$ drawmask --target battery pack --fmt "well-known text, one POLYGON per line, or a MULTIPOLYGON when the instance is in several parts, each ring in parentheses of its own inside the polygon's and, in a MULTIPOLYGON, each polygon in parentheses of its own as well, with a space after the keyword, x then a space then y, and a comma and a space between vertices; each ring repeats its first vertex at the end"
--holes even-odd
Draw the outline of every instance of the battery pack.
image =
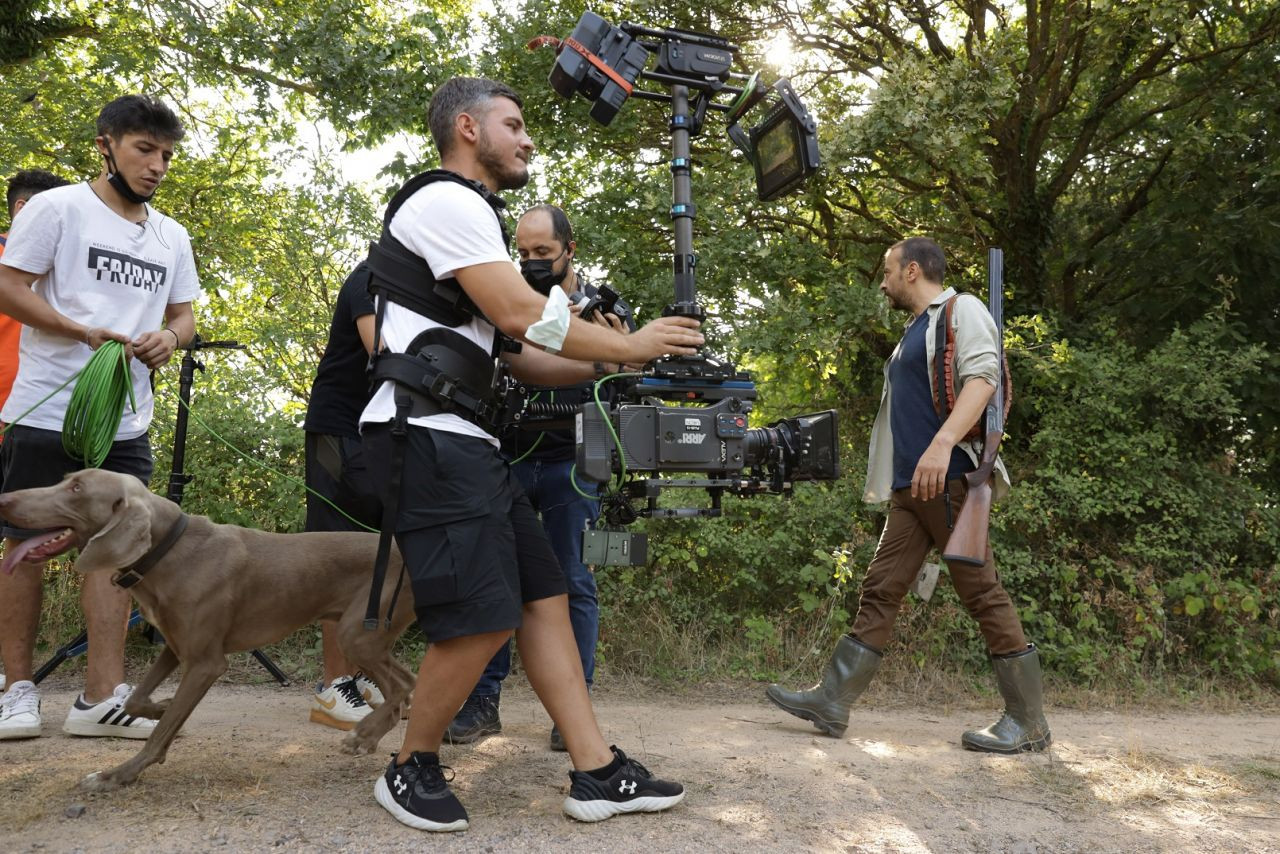
POLYGON ((647 534, 612 530, 587 530, 583 532, 582 553, 582 560, 584 564, 602 566, 641 566, 647 563, 647 534))

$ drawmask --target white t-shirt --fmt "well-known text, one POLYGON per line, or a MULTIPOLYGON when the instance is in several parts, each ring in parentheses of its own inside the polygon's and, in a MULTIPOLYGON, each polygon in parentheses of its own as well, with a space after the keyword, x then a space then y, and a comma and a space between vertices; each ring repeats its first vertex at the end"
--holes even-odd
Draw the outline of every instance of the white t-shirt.
MULTIPOLYGON (((425 259, 437 281, 452 278, 454 271, 474 265, 503 261, 513 263, 493 209, 477 192, 452 181, 436 181, 415 192, 397 211, 390 224, 390 233, 409 250, 425 259)), ((404 352, 412 341, 425 330, 443 327, 439 323, 388 300, 382 326, 382 338, 390 352, 404 352)), ((479 437, 498 445, 495 438, 478 426, 453 414, 409 418, 410 423, 438 430, 479 437)), ((361 424, 390 422, 395 416, 394 383, 385 380, 374 394, 361 416, 361 424)), ((479 318, 452 329, 487 351, 492 353, 495 331, 491 324, 479 318)))
MULTIPOLYGON (((89 326, 109 329, 132 337, 162 328, 166 304, 192 302, 200 292, 189 236, 180 224, 147 205, 147 220, 141 226, 118 215, 100 199, 86 182, 49 190, 32 197, 14 219, 1 264, 43 276, 34 283, 32 290, 62 315, 89 326)), ((0 417, 7 423, 21 416, 22 425, 61 431, 74 386, 70 384, 24 417, 27 410, 87 364, 93 353, 85 342, 24 326, 20 337, 18 374, 0 417)), ((137 358, 130 361, 137 413, 125 402, 124 416, 115 440, 136 438, 148 430, 154 408, 147 367, 137 358)))

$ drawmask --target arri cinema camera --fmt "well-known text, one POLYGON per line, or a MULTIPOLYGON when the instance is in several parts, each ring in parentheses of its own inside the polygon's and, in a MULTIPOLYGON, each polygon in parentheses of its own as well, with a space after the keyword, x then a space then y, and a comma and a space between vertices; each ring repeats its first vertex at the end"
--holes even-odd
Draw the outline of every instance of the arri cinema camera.
MULTIPOLYGON (((655 360, 640 373, 618 376, 606 401, 583 404, 574 414, 577 444, 576 474, 580 481, 617 484, 601 497, 604 529, 585 533, 583 562, 605 564, 643 564, 647 556, 643 536, 616 530, 640 517, 720 516, 722 494, 789 493, 796 481, 835 479, 839 474, 837 419, 833 410, 782 419, 766 427, 750 427, 749 416, 757 390, 748 372, 706 354, 655 360), (709 507, 659 507, 658 498, 668 488, 701 488, 711 496, 709 507)), ((815 122, 784 78, 766 87, 757 73, 749 76, 731 71, 740 48, 715 35, 675 29, 657 29, 626 23, 616 27, 588 10, 565 40, 545 36, 530 42, 530 49, 554 44, 558 55, 549 79, 556 92, 569 99, 579 94, 591 102, 590 116, 607 126, 630 96, 670 104, 671 114, 675 300, 663 313, 705 319, 696 295, 690 139, 702 131, 708 112, 725 113, 728 135, 754 167, 759 198, 765 202, 797 189, 820 165, 815 122), (636 89, 637 79, 662 85, 667 93, 636 89), (763 117, 751 127, 742 122, 762 104, 763 117)), ((525 416, 530 423, 567 414, 532 403, 525 416)))

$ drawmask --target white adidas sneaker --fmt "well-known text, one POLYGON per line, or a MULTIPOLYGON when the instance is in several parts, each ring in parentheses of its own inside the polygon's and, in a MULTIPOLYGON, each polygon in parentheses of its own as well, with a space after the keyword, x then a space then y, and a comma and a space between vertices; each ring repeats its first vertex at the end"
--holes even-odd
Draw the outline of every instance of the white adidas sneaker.
POLYGON ((0 740, 40 737, 41 733, 40 694, 34 683, 25 680, 14 683, 0 699, 0 740))
POLYGON ((128 715, 124 710, 125 704, 132 692, 132 686, 121 682, 114 690, 113 695, 95 704, 85 702, 83 693, 78 696, 68 714, 62 730, 71 735, 90 737, 113 737, 135 739, 147 739, 157 725, 155 720, 128 715))

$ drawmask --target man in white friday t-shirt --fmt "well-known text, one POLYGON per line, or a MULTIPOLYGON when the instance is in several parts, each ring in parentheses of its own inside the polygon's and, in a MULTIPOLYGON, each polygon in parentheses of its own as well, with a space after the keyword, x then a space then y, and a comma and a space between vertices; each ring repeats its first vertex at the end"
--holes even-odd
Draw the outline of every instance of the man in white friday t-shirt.
MULTIPOLYGON (((102 468, 136 476, 147 484, 154 466, 147 432, 154 408, 148 373, 165 364, 195 333, 191 304, 199 290, 189 236, 183 227, 148 204, 165 175, 183 128, 170 107, 149 96, 129 95, 107 103, 98 116, 95 144, 105 163, 94 181, 50 190, 33 198, 14 220, 0 268, 0 311, 23 323, 18 374, 0 419, 13 426, 0 448, 4 492, 51 485, 84 464, 61 449, 61 429, 72 391, 71 386, 39 402, 87 363, 95 350, 111 339, 123 343, 129 360, 136 410, 127 409, 102 468)), ((6 572, 0 572, 0 652, 9 688, 0 700, 0 740, 41 735, 39 692, 31 681, 45 561, 63 548, 58 541, 4 524, 6 572)), ((129 607, 127 591, 112 584, 108 573, 86 575, 81 593, 89 640, 86 686, 68 714, 63 730, 74 735, 147 738, 155 722, 126 715, 123 708, 131 689, 124 681, 124 643, 129 607)))

